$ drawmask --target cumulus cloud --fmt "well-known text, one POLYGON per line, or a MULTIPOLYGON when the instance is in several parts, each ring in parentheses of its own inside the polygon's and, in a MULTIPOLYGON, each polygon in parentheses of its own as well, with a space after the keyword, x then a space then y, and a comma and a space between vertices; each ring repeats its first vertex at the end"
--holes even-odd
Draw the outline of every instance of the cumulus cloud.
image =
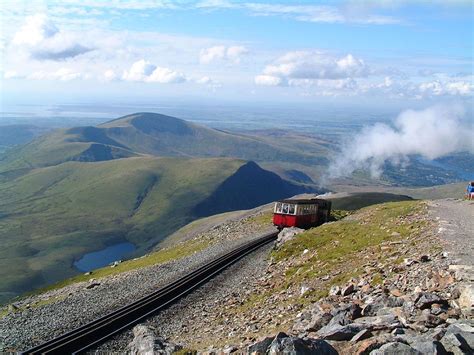
POLYGON ((408 110, 403 112, 397 117, 392 126, 384 124, 378 124, 365 128, 347 143, 329 168, 329 173, 331 177, 347 176, 357 169, 368 169, 374 177, 379 177, 382 172, 382 167, 385 162, 397 164, 408 161, 411 155, 418 155, 431 160, 457 152, 466 151, 474 153, 474 142, 471 131, 463 120, 464 111, 459 107, 437 105, 423 110, 408 110))
POLYGON ((265 67, 262 74, 255 78, 256 83, 262 85, 298 85, 298 81, 323 79, 334 80, 358 77, 365 77, 369 75, 370 71, 368 67, 361 58, 359 59, 350 54, 342 57, 335 57, 323 52, 295 51, 297 52, 290 52, 281 57, 274 63, 265 67))
POLYGON ((159 67, 143 59, 132 64, 131 68, 123 73, 122 79, 126 81, 137 81, 153 83, 181 83, 186 81, 187 79, 185 75, 179 72, 170 69, 165 67, 159 67))
POLYGON ((14 36, 12 42, 13 45, 26 50, 33 59, 42 60, 51 60, 58 61, 72 58, 90 51, 93 49, 79 43, 76 38, 69 34, 61 32, 56 25, 43 14, 37 14, 26 18, 25 24, 21 28, 14 36))
POLYGON ((466 81, 453 81, 443 82, 439 80, 435 80, 433 81, 420 83, 418 87, 421 95, 428 96, 455 95, 464 96, 471 95, 473 90, 473 84, 466 81))
POLYGON ((235 64, 240 63, 242 56, 248 53, 248 49, 243 46, 228 46, 230 47, 222 46, 215 46, 207 48, 201 50, 199 59, 201 64, 208 64, 217 60, 229 61, 235 64))

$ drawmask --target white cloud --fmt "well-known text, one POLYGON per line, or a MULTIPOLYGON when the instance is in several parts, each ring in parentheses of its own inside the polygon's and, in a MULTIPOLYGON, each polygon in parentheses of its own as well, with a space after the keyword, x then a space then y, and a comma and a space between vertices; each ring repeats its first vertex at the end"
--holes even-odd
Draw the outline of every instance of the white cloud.
POLYGON ((271 75, 257 75, 255 78, 255 82, 257 85, 270 86, 281 86, 282 84, 282 80, 280 77, 271 75))
POLYGON ((461 96, 465 96, 472 95, 474 90, 474 85, 466 81, 450 81, 444 82, 440 80, 435 80, 428 82, 424 82, 418 85, 419 94, 425 96, 440 96, 444 95, 461 96))
POLYGON ((40 14, 36 15, 27 17, 25 23, 21 29, 15 35, 13 39, 13 43, 19 45, 36 45, 48 38, 50 38, 57 34, 59 31, 57 27, 51 21, 47 19, 46 15, 40 14))
POLYGON ((365 77, 369 75, 370 71, 364 61, 355 57, 351 54, 341 57, 335 57, 323 52, 296 51, 298 52, 290 52, 279 58, 274 64, 268 65, 264 68, 263 73, 255 78, 256 84, 267 85, 286 85, 291 82, 294 85, 298 85, 298 81, 302 81, 303 85, 307 80, 320 79, 337 80, 358 77, 365 77))
POLYGON ((61 68, 54 72, 38 71, 31 74, 27 76, 28 79, 35 80, 53 80, 68 81, 76 79, 86 78, 87 77, 78 72, 72 70, 68 68, 61 68))
POLYGON ((134 81, 164 83, 181 83, 186 81, 187 79, 185 75, 179 72, 170 69, 165 67, 158 67, 143 59, 132 64, 131 68, 123 73, 122 79, 126 81, 134 81))
POLYGON ((13 37, 12 44, 27 51, 30 57, 39 60, 52 60, 57 61, 72 58, 90 51, 93 49, 81 44, 75 37, 70 34, 64 33, 59 30, 54 23, 43 14, 37 14, 26 18, 25 24, 21 28, 13 37))
POLYGON ((330 175, 334 177, 350 175, 355 169, 368 169, 376 177, 380 176, 383 164, 388 161, 397 164, 408 160, 410 155, 420 155, 431 160, 456 152, 467 151, 474 153, 474 141, 471 136, 471 132, 467 130, 463 121, 464 111, 461 107, 436 105, 420 111, 408 110, 401 113, 394 122, 393 127, 385 124, 378 124, 365 128, 351 139, 343 148, 330 167, 330 175))
POLYGON ((118 75, 112 70, 110 68, 103 73, 103 79, 106 81, 114 81, 119 79, 118 75))
POLYGON ((196 7, 210 9, 241 9, 249 11, 253 16, 280 16, 293 19, 297 21, 321 23, 344 23, 367 24, 377 25, 396 24, 402 21, 390 16, 374 14, 367 11, 348 11, 352 8, 345 8, 341 6, 319 5, 302 5, 267 3, 239 2, 235 2, 220 0, 214 0, 212 1, 203 1, 197 4, 196 7))
POLYGON ((222 46, 215 46, 203 49, 202 49, 200 53, 200 63, 204 64, 208 64, 213 62, 219 60, 229 61, 235 64, 240 63, 242 56, 248 53, 248 49, 243 46, 228 46, 230 47, 222 46))

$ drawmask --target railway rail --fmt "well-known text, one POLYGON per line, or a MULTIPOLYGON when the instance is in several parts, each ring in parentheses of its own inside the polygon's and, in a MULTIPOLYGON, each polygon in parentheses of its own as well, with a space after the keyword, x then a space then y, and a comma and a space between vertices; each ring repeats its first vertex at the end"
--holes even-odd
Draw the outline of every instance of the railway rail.
POLYGON ((30 349, 26 350, 23 354, 80 354, 102 343, 106 340, 124 330, 128 329, 146 318, 170 305, 182 297, 188 294, 231 265, 261 247, 276 239, 278 232, 275 231, 243 245, 224 255, 219 257, 173 282, 134 302, 93 321, 62 335, 30 349))

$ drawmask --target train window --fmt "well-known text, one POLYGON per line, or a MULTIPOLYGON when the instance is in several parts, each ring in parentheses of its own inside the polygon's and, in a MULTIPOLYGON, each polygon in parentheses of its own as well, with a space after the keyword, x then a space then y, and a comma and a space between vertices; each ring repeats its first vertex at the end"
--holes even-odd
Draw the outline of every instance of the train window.
POLYGON ((282 205, 281 203, 277 203, 275 207, 275 212, 277 213, 281 213, 282 211, 282 205))
POLYGON ((295 214, 295 205, 291 204, 289 206, 289 214, 295 214))
POLYGON ((289 208, 288 204, 283 204, 283 207, 282 212, 284 213, 288 213, 289 208))

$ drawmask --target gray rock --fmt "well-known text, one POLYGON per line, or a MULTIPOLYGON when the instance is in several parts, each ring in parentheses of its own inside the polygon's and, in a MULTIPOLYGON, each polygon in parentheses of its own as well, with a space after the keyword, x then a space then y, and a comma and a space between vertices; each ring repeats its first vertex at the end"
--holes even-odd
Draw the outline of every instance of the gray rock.
POLYGON ((445 336, 443 339, 448 336, 453 335, 456 337, 457 341, 452 340, 456 343, 458 342, 460 343, 459 347, 466 351, 473 351, 474 347, 474 328, 468 324, 456 323, 448 326, 445 336))
POLYGON ((100 286, 100 283, 98 282, 93 282, 91 283, 84 288, 87 289, 92 289, 98 286, 100 286))
POLYGON ((449 353, 454 355, 467 354, 472 354, 472 347, 469 351, 469 348, 462 337, 457 334, 451 333, 446 335, 441 339, 441 342, 444 347, 449 353))
POLYGON ((375 316, 380 309, 384 308, 384 306, 383 302, 379 301, 380 302, 374 302, 366 305, 362 310, 362 315, 365 316, 375 316))
POLYGON ((399 342, 391 342, 381 346, 379 349, 374 350, 370 352, 370 355, 422 355, 422 353, 406 344, 399 342))
POLYGON ((395 315, 391 314, 391 315, 376 316, 368 317, 362 317, 355 320, 354 323, 359 325, 366 329, 373 330, 391 329, 398 328, 402 326, 398 319, 395 315))
POLYGON ((277 335, 270 345, 266 352, 270 355, 293 354, 307 354, 336 355, 338 354, 336 350, 327 342, 323 340, 317 339, 303 339, 296 337, 285 337, 277 335))
MULTIPOLYGON (((253 344, 248 347, 248 353, 253 354, 266 354, 268 348, 273 341, 275 337, 267 337, 262 340, 253 344)), ((283 333, 279 333, 285 335, 285 336, 287 335, 283 333)))
POLYGON ((144 325, 138 325, 133 328, 134 340, 129 344, 130 354, 133 355, 164 354, 170 354, 177 351, 181 349, 182 347, 174 344, 166 342, 163 338, 156 336, 154 332, 148 327, 144 325))
POLYGON ((432 304, 446 304, 446 301, 436 294, 427 292, 423 292, 418 299, 415 304, 416 307, 422 309, 430 308, 432 304))
POLYGON ((353 337, 350 341, 353 342, 357 342, 368 338, 372 336, 372 334, 368 329, 364 329, 360 331, 355 335, 353 337))
POLYGON ((344 287, 341 291, 341 295, 343 296, 347 296, 355 291, 355 289, 354 284, 349 284, 348 286, 344 287))
POLYGON ((303 233, 306 230, 295 227, 291 227, 289 228, 284 228, 278 235, 277 239, 276 248, 278 248, 282 245, 288 241, 293 239, 296 235, 303 233))
POLYGON ((340 294, 341 292, 341 290, 339 286, 332 286, 329 291, 329 295, 331 296, 335 296, 340 294))
POLYGON ((320 338, 327 340, 334 340, 339 341, 346 340, 350 340, 358 333, 365 328, 364 326, 355 324, 339 325, 341 324, 328 324, 328 325, 320 329, 317 333, 320 338))
POLYGON ((417 350, 423 354, 430 355, 446 355, 448 354, 446 350, 442 344, 438 341, 434 341, 418 340, 420 341, 415 341, 411 343, 410 342, 410 346, 416 350, 417 350))
POLYGON ((466 284, 461 287, 460 290, 460 296, 458 301, 460 307, 463 312, 464 313, 469 316, 474 316, 474 284, 470 283, 471 284, 466 284))

